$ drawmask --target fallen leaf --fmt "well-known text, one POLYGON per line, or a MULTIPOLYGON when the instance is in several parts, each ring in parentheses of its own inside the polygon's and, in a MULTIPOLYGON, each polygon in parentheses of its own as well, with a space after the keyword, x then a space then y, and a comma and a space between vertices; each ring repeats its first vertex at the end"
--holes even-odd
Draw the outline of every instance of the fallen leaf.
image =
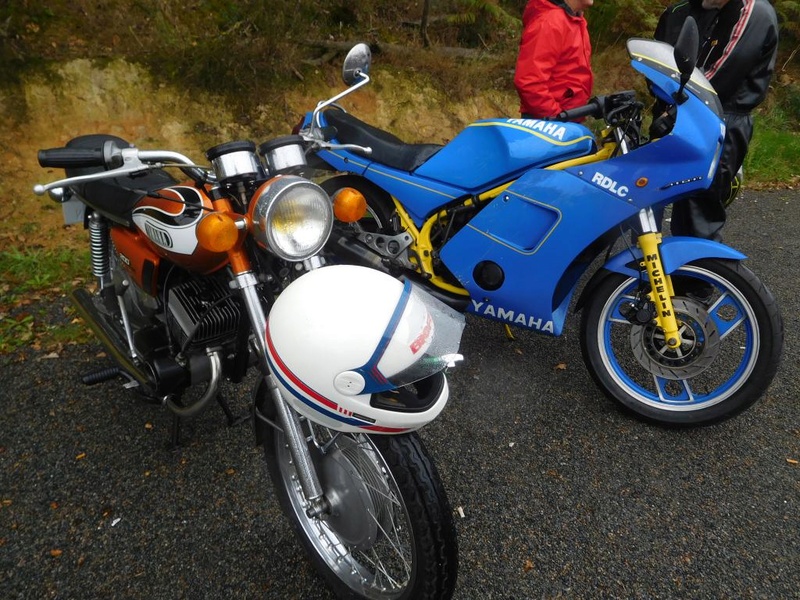
POLYGON ((63 551, 59 549, 53 549, 51 550, 50 551, 50 555, 55 558, 56 558, 60 557, 63 553, 63 551))
POLYGON ((560 363, 559 363, 554 366, 554 370, 567 370, 567 364, 562 362, 560 363))
POLYGON ((226 470, 226 474, 229 475, 233 475, 236 473, 235 469, 231 468, 229 468, 226 470))
POLYGON ((75 457, 76 460, 81 460, 85 458, 86 457, 86 453, 84 452, 82 452, 75 457))
POLYGON ((792 465, 796 465, 800 464, 800 461, 799 461, 795 459, 787 458, 787 462, 792 465))
POLYGON ((534 569, 534 563, 530 560, 526 559, 524 562, 523 567, 523 572, 527 573, 528 572, 534 569))

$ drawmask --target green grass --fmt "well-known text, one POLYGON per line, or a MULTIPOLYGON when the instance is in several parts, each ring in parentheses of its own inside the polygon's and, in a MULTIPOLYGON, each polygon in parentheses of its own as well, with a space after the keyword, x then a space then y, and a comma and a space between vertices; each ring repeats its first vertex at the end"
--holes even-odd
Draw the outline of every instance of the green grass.
POLYGON ((0 252, 0 354, 12 352, 28 347, 41 348, 54 348, 65 343, 86 341, 88 337, 85 326, 75 321, 73 312, 67 308, 66 321, 59 319, 57 323, 52 323, 52 299, 63 295, 77 285, 85 285, 91 276, 88 251, 31 249, 27 250, 14 250, 0 252))
POLYGON ((754 133, 744 165, 745 179, 745 186, 749 183, 762 184, 790 184, 797 181, 800 176, 800 132, 790 130, 783 119, 776 118, 772 115, 764 116, 757 115, 754 124, 754 133))
MULTIPOLYGON (((89 250, 78 250, 66 249, 48 250, 38 249, 14 249, 0 252, 0 279, 4 288, 8 285, 12 296, 34 291, 40 291, 48 288, 66 291, 74 279, 79 278, 86 279, 91 276, 89 250)), ((2 301, 8 300, 5 292, 2 301)))

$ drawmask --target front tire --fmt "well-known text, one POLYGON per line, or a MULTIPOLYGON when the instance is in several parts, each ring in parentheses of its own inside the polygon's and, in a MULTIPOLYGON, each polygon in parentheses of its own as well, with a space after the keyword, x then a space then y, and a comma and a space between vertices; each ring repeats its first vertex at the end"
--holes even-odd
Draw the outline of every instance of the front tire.
POLYGON ((452 597, 457 575, 457 542, 451 509, 435 467, 417 434, 413 433, 393 436, 339 433, 304 420, 310 451, 326 497, 332 505, 331 514, 324 520, 306 515, 307 504, 283 433, 270 427, 262 429, 266 463, 283 510, 315 567, 340 598, 383 600, 446 599, 452 597))
POLYGON ((607 396, 641 419, 667 425, 704 425, 730 418, 751 406, 765 393, 779 366, 783 343, 783 325, 776 299, 751 271, 737 261, 705 259, 685 265, 671 275, 677 291, 673 301, 683 344, 676 350, 667 349, 661 330, 652 324, 633 323, 622 315, 620 307, 635 300, 639 283, 638 279, 615 273, 608 274, 592 292, 582 315, 581 346, 584 360, 594 380, 607 396), (696 289, 699 285, 714 291, 708 298, 699 298, 688 293, 683 296, 680 288, 696 289))

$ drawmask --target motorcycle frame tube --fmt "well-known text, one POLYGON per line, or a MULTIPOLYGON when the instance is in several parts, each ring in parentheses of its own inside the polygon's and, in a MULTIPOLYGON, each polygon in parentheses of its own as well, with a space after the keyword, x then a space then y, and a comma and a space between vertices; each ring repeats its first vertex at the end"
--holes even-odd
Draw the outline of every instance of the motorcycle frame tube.
POLYGON ((423 225, 422 230, 418 229, 402 205, 396 199, 392 198, 401 222, 402 227, 411 235, 414 241, 412 245, 417 261, 418 270, 426 279, 442 290, 467 297, 468 293, 464 288, 448 283, 434 273, 433 258, 434 251, 430 236, 433 226, 440 216, 446 215, 446 211, 435 214, 423 225))

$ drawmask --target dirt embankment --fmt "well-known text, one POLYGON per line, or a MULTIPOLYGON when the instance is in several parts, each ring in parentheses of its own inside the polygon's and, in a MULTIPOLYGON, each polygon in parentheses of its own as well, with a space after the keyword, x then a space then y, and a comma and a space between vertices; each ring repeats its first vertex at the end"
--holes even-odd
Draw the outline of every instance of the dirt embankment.
MULTIPOLYGON (((338 79, 338 66, 318 71, 316 79, 307 78, 294 90, 263 101, 249 121, 230 113, 221 97, 191 93, 156 81, 143 69, 119 59, 101 66, 87 60, 75 60, 62 64, 55 78, 32 77, 23 84, 24 111, 6 110, 13 103, 22 100, 0 93, 0 179, 3 183, 4 200, 0 206, 0 248, 81 244, 84 235, 76 228, 65 232, 59 206, 46 197, 36 197, 32 192, 33 184, 52 181, 63 176, 63 171, 38 167, 37 150, 60 146, 74 136, 101 132, 117 135, 145 149, 165 148, 181 152, 203 164, 203 151, 216 144, 239 139, 251 139, 258 143, 275 136, 288 134, 303 112, 313 107, 318 100, 334 95, 344 88, 338 79)), ((516 98, 506 91, 454 103, 424 81, 398 77, 390 71, 373 70, 373 83, 344 100, 341 104, 367 122, 390 131, 409 142, 444 142, 474 119, 516 114, 516 98)))

